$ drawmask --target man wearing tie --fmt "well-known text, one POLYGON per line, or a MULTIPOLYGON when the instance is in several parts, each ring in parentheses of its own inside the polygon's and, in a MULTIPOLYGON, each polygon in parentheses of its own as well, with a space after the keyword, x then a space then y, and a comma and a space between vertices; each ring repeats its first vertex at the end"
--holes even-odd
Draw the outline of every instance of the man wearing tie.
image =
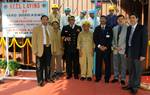
POLYGON ((54 82, 54 81, 50 79, 50 69, 51 53, 51 44, 50 31, 51 29, 49 25, 48 24, 48 17, 45 15, 44 14, 41 18, 41 23, 43 24, 39 25, 33 29, 32 42, 32 50, 33 52, 36 56, 36 67, 37 81, 39 86, 44 86, 44 81, 49 82, 54 82))
POLYGON ((114 75, 114 79, 110 82, 114 83, 119 81, 119 71, 118 69, 120 63, 121 65, 121 81, 120 81, 122 85, 125 85, 126 73, 126 59, 125 55, 126 41, 127 25, 125 25, 125 19, 123 15, 118 15, 117 18, 118 25, 113 28, 113 39, 112 43, 113 55, 113 61, 114 75))
POLYGON ((104 58, 105 66, 105 83, 109 83, 109 81, 111 74, 111 51, 112 39, 113 33, 111 28, 106 25, 107 20, 106 17, 107 16, 101 16, 100 22, 101 24, 95 28, 95 30, 93 36, 94 41, 95 45, 96 55, 96 74, 95 72, 96 76, 96 82, 99 82, 101 80, 102 76, 102 65, 103 63, 102 62, 104 58))
POLYGON ((140 78, 142 70, 142 64, 145 59, 147 47, 148 41, 148 33, 143 25, 138 24, 138 16, 134 13, 133 12, 130 16, 130 24, 132 24, 128 27, 126 41, 126 49, 125 53, 127 57, 128 61, 129 76, 128 85, 124 87, 123 88, 123 89, 128 90, 130 90, 132 94, 136 94, 138 89, 140 86, 140 78))
POLYGON ((64 53, 66 60, 66 67, 67 79, 70 79, 72 76, 72 70, 74 74, 74 78, 76 79, 80 78, 78 76, 80 70, 79 63, 79 52, 77 48, 77 41, 78 35, 81 31, 82 30, 81 27, 75 24, 75 17, 73 16, 69 16, 68 19, 69 25, 64 26, 62 30, 61 34, 63 41, 64 49, 64 53))

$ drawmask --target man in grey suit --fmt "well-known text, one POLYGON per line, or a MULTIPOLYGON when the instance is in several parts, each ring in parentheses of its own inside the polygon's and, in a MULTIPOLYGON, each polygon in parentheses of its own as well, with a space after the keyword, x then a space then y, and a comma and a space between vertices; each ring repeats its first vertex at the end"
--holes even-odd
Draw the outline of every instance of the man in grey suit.
POLYGON ((132 24, 128 27, 126 39, 126 49, 125 53, 127 57, 128 60, 126 61, 128 62, 129 78, 127 86, 123 87, 124 90, 130 90, 132 94, 132 95, 136 94, 138 89, 140 86, 140 81, 142 69, 142 65, 145 59, 146 55, 147 46, 148 42, 148 32, 147 32, 145 27, 142 25, 138 24, 138 16, 134 13, 130 15, 130 24, 132 24))
POLYGON ((125 23, 125 17, 122 15, 118 15, 117 18, 118 25, 113 28, 113 39, 112 43, 113 55, 113 61, 114 75, 114 79, 110 82, 115 83, 119 81, 119 71, 118 69, 120 63, 121 65, 121 81, 120 81, 122 85, 125 85, 126 73, 126 59, 125 55, 126 39, 127 27, 128 27, 125 23))

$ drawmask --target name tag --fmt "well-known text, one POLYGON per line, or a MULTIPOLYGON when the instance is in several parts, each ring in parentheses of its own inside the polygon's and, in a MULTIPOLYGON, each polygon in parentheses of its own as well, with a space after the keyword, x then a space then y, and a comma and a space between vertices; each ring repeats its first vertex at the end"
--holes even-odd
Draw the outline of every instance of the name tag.
POLYGON ((106 38, 110 38, 110 35, 106 35, 106 38))

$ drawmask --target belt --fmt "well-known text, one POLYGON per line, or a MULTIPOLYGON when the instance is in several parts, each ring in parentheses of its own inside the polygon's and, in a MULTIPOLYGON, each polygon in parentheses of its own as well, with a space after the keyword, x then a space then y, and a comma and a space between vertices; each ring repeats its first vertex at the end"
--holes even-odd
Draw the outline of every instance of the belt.
POLYGON ((46 45, 43 46, 45 47, 50 47, 50 44, 46 44, 46 45))

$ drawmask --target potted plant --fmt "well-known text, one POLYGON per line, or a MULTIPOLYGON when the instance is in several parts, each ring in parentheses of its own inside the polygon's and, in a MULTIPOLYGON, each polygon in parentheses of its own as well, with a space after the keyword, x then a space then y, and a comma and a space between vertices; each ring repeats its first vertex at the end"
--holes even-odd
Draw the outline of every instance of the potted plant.
POLYGON ((4 75, 5 73, 5 71, 7 67, 7 61, 5 60, 0 60, 0 64, 1 74, 4 75))
POLYGON ((10 62, 9 60, 8 68, 9 66, 10 75, 13 76, 17 73, 17 69, 18 70, 20 66, 19 62, 11 60, 10 62))

